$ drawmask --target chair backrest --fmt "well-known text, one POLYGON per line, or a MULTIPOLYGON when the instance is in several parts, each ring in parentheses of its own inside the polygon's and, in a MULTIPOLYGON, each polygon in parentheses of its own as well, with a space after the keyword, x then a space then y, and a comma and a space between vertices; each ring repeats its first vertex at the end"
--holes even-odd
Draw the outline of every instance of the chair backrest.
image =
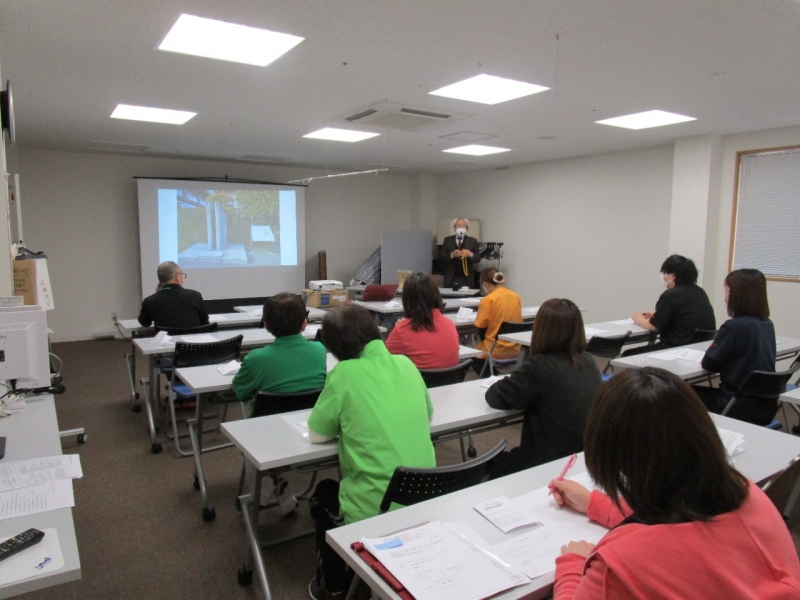
POLYGON ((275 393, 263 391, 257 393, 253 410, 252 415, 254 417, 264 416, 284 413, 313 408, 322 390, 323 389, 319 388, 295 393, 275 393))
POLYGON ((532 321, 523 323, 507 322, 502 322, 500 326, 498 331, 498 335, 514 333, 528 331, 532 331, 533 326, 533 322, 532 321))
MULTIPOLYGON (((800 369, 800 363, 795 363, 787 370, 779 372, 751 371, 734 395, 722 411, 722 416, 731 413, 732 418, 741 415, 744 410, 748 414, 757 414, 759 419, 766 419, 765 423, 770 421, 774 416, 780 395, 786 391, 786 385, 790 377, 800 369), (749 409, 740 405, 743 400, 751 404, 749 409)), ((751 420, 749 417, 744 420, 751 420)))
POLYGON ((604 337, 600 336, 593 336, 589 341, 586 348, 586 352, 594 356, 612 359, 620 355, 623 347, 633 332, 629 331, 624 334, 613 336, 604 337))
POLYGON ((172 362, 174 369, 185 367, 208 365, 223 363, 237 358, 240 352, 243 336, 239 335, 232 338, 214 342, 204 343, 176 342, 175 349, 172 362))
POLYGON ((169 335, 183 335, 201 333, 208 333, 217 331, 219 323, 213 322, 205 325, 201 325, 192 327, 173 327, 165 325, 155 324, 154 325, 155 334, 164 331, 169 335))
POLYGON ((691 335, 688 342, 689 344, 707 341, 712 341, 716 335, 717 330, 706 330, 696 329, 691 335))
POLYGON ((471 358, 452 367, 443 369, 420 369, 420 373, 427 387, 431 388, 458 383, 463 382, 472 363, 471 358))
POLYGON ((492 459, 506 448, 508 442, 502 439, 496 446, 485 454, 470 461, 458 465, 425 469, 401 467, 396 468, 387 488, 380 506, 380 513, 388 511, 392 503, 407 506, 473 486, 486 480, 492 459))

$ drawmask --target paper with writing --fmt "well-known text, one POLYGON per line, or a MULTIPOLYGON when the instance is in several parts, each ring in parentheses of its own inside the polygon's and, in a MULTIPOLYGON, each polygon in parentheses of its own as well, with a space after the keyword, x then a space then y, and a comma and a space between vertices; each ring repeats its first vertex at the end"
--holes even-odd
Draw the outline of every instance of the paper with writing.
POLYGON ((705 355, 704 351, 689 348, 681 349, 677 356, 678 359, 690 362, 697 363, 701 363, 705 355))
MULTIPOLYGON (((45 528, 40 530, 46 535, 39 543, 3 561, 0 565, 0 585, 4 585, 43 575, 63 568, 64 561, 60 546, 56 528, 45 528)), ((4 536, 0 539, 0 543, 5 542, 8 538, 4 536)))
POLYGON ((57 479, 46 483, 13 490, 0 493, 0 520, 35 514, 74 506, 74 497, 71 479, 57 479))
POLYGON ((457 320, 475 320, 475 311, 469 308, 465 307, 461 307, 458 311, 456 316, 457 320))
POLYGON ((217 369, 221 375, 232 376, 236 374, 240 369, 242 365, 235 359, 221 365, 217 369))
POLYGON ((542 526, 538 521, 505 496, 501 496, 494 499, 477 504, 473 508, 486 518, 502 531, 506 533, 530 527, 542 526))
POLYGON ((480 387, 485 388, 490 388, 493 384, 502 379, 503 379, 509 375, 505 374, 499 375, 491 376, 487 378, 482 382, 480 387))
POLYGON ((717 431, 727 453, 731 457, 744 451, 742 447, 744 440, 743 434, 717 427, 717 431))
POLYGON ((83 476, 79 455, 56 455, 56 456, 37 458, 0 464, 0 492, 42 484, 54 480, 79 478, 83 476))

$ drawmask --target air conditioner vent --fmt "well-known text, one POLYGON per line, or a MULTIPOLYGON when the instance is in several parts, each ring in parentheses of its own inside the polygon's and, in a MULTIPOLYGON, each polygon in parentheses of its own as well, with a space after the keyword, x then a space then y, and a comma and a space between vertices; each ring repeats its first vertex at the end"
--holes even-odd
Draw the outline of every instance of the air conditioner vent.
POLYGON ((356 114, 346 118, 347 121, 353 122, 377 113, 378 111, 370 109, 356 114))
POLYGON ((346 126, 354 123, 372 128, 407 132, 424 131, 445 127, 450 124, 469 117, 473 115, 458 113, 444 113, 431 107, 403 104, 383 101, 368 106, 357 108, 337 117, 331 120, 346 126))
POLYGON ((399 112, 425 117, 439 119, 449 119, 451 115, 440 113, 436 113, 428 111, 417 110, 408 108, 401 108, 399 112))

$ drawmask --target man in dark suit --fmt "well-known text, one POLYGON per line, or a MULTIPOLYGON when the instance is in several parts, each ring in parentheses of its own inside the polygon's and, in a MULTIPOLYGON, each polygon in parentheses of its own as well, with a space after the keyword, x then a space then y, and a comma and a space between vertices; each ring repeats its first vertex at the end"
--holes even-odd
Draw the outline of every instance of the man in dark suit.
POLYGON ((440 267, 444 273, 444 288, 474 287, 474 278, 475 268, 480 259, 478 252, 478 240, 466 235, 469 227, 468 219, 459 218, 454 221, 454 229, 455 235, 446 237, 440 247, 439 256, 440 267))
POLYGON ((156 293, 144 299, 138 321, 142 326, 147 327, 154 323, 159 326, 166 328, 188 328, 209 324, 209 318, 203 303, 202 295, 196 291, 183 288, 186 275, 175 262, 168 261, 160 264, 157 271, 159 283, 156 289, 156 293))

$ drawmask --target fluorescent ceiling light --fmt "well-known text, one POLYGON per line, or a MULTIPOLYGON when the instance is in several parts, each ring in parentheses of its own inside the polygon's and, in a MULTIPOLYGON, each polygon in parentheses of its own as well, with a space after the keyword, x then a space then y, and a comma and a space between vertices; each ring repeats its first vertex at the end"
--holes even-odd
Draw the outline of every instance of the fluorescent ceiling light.
POLYGON ((302 37, 184 14, 182 14, 159 46, 160 50, 265 67, 304 40, 302 37))
POLYGON ((429 94, 492 105, 541 92, 550 88, 537 85, 489 75, 482 74, 431 92, 429 94))
POLYGON ((453 153, 477 156, 481 156, 511 151, 510 149, 497 147, 474 144, 443 150, 443 152, 453 153))
POLYGON ((193 112, 147 107, 118 104, 110 118, 152 122, 182 125, 195 116, 197 113, 193 112))
POLYGON ((695 118, 668 112, 657 110, 648 111, 597 121, 596 123, 637 130, 696 120, 695 118))
POLYGON ((362 131, 349 130, 334 128, 324 128, 317 131, 304 135, 305 138, 318 139, 347 142, 357 142, 377 136, 381 134, 362 131))

